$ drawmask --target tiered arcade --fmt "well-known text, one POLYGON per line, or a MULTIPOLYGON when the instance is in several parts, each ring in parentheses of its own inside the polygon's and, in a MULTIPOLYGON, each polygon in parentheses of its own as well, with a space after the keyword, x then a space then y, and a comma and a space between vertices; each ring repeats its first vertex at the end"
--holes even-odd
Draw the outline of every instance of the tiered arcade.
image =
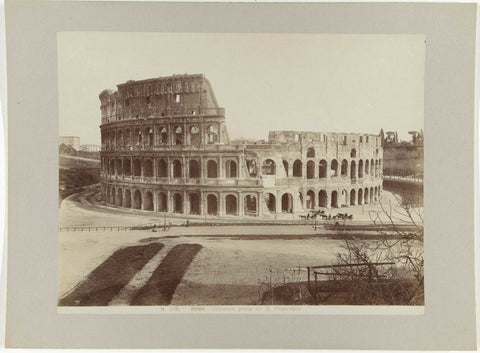
POLYGON ((382 189, 382 150, 379 135, 284 131, 271 131, 267 142, 252 144, 231 144, 225 125, 224 109, 219 107, 209 82, 203 75, 174 75, 174 76, 127 82, 119 85, 117 91, 104 90, 100 95, 102 118, 101 184, 108 205, 157 212, 196 215, 266 216, 281 213, 299 213, 317 207, 333 208, 373 203, 379 199, 382 189))

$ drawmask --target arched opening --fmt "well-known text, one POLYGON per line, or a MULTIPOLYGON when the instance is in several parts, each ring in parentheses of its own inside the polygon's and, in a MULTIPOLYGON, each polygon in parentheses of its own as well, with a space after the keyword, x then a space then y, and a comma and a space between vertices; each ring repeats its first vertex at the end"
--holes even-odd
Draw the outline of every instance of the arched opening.
POLYGON ((288 177, 289 176, 288 167, 288 162, 286 160, 282 160, 282 163, 285 171, 285 175, 288 177))
POLYGON ((139 190, 135 190, 133 197, 133 208, 136 209, 141 209, 142 205, 142 196, 139 190))
POLYGON ((358 205, 363 205, 363 189, 359 189, 358 192, 358 205))
POLYGON ((365 176, 368 176, 369 174, 369 160, 366 160, 365 163, 365 176))
POLYGON ((226 214, 229 215, 237 215, 237 199, 235 195, 227 195, 225 200, 226 214))
POLYGON ((327 174, 327 161, 325 160, 321 160, 319 164, 319 178, 326 178, 327 174))
POLYGON ((130 129, 126 129, 125 132, 124 145, 129 146, 133 145, 132 144, 132 140, 131 131, 130 129))
POLYGON ((359 178, 363 178, 363 160, 359 160, 358 167, 358 176, 359 178))
POLYGON ((274 195, 270 193, 266 193, 264 197, 265 198, 265 202, 270 213, 276 213, 276 199, 274 195))
POLYGON ((350 156, 352 158, 356 158, 356 149, 351 149, 350 156))
POLYGON ((198 194, 196 193, 191 193, 190 195, 189 193, 190 203, 190 214, 197 215, 201 214, 200 213, 200 199, 198 194))
POLYGON ((256 160, 252 159, 248 159, 247 161, 246 159, 246 164, 248 172, 251 177, 256 177, 257 175, 257 167, 256 160))
POLYGON ((118 158, 117 160, 116 158, 116 171, 117 175, 122 175, 123 173, 122 163, 122 159, 118 158))
POLYGON ((342 190, 341 195, 341 206, 348 206, 349 204, 349 195, 347 191, 346 190, 342 190))
POLYGON ((350 193, 350 205, 356 205, 356 193, 355 189, 352 189, 350 193))
POLYGON ((161 212, 167 212, 168 210, 167 200, 167 196, 166 193, 163 192, 159 192, 158 195, 158 211, 161 212))
POLYGON ((207 144, 213 144, 217 142, 218 142, 218 128, 214 125, 209 125, 207 129, 207 144))
POLYGON ((372 159, 371 158, 370 165, 370 174, 373 176, 375 172, 374 164, 374 160, 372 159))
POLYGON ((331 176, 337 176, 338 174, 338 163, 336 159, 333 159, 331 162, 331 176))
POLYGON ((374 201, 374 190, 372 186, 370 189, 370 194, 369 192, 370 198, 370 203, 373 203, 374 201))
POLYGON ((377 187, 375 187, 374 192, 374 200, 377 201, 378 201, 378 191, 377 187))
POLYGON ((119 206, 123 206, 123 193, 121 188, 118 188, 117 191, 116 200, 116 204, 119 206))
POLYGON ((174 213, 183 213, 183 198, 181 194, 179 193, 175 193, 173 196, 174 209, 174 213))
POLYGON ((237 176, 237 166, 236 162, 232 160, 228 160, 226 163, 226 177, 229 178, 236 178, 237 176))
POLYGON ((176 126, 174 130, 175 139, 174 137, 175 143, 175 145, 183 145, 184 141, 183 130, 180 126, 176 126))
POLYGON ((299 193, 299 199, 301 206, 301 208, 304 208, 304 201, 303 194, 300 190, 298 193, 299 193))
POLYGON ((164 178, 168 177, 168 168, 167 163, 164 159, 160 159, 158 162, 158 168, 157 166, 158 173, 158 177, 160 177, 164 178))
POLYGON ((124 143, 123 138, 123 131, 121 130, 120 129, 117 133, 117 140, 116 144, 119 146, 123 146, 124 143))
POLYGON ((139 159, 135 159, 133 164, 133 168, 134 176, 141 176, 141 161, 139 159))
POLYGON ((213 160, 209 160, 207 163, 207 178, 217 178, 218 167, 217 166, 217 162, 213 160))
POLYGON ((152 211, 154 210, 153 199, 153 195, 150 191, 146 192, 145 199, 144 210, 152 211))
POLYGON ((112 159, 110 161, 110 172, 109 174, 111 175, 115 175, 115 161, 116 160, 112 159))
POLYGON ((131 175, 131 163, 130 159, 126 158, 124 158, 123 163, 124 175, 129 176, 131 175))
POLYGON ((218 203, 216 195, 210 194, 207 196, 207 213, 210 215, 217 215, 218 213, 218 203))
POLYGON ((364 203, 367 204, 369 203, 369 189, 367 188, 365 188, 364 193, 364 203))
POLYGON ((319 193, 319 207, 327 207, 328 205, 328 196, 325 190, 320 190, 319 193))
POLYGON ((332 191, 331 196, 331 207, 334 208, 338 208, 338 195, 337 191, 332 191))
POLYGON ((168 133, 166 128, 164 126, 160 131, 160 140, 161 144, 167 144, 168 142, 168 133))
POLYGON ((264 161, 262 167, 262 174, 265 175, 275 175, 276 173, 276 167, 275 163, 272 159, 268 159, 264 161))
POLYGON ((130 190, 127 189, 125 192, 124 205, 124 207, 129 208, 133 207, 132 206, 131 203, 131 194, 130 190))
POLYGON ((110 133, 110 144, 111 146, 115 146, 115 132, 113 131, 111 132, 110 133))
POLYGON ((146 130, 145 128, 144 140, 144 144, 145 146, 149 146, 153 145, 153 129, 151 128, 147 128, 146 130))
POLYGON ((306 157, 309 158, 314 158, 315 156, 315 149, 312 147, 311 147, 307 149, 307 152, 306 157))
POLYGON ((135 138, 134 143, 135 145, 139 145, 141 144, 142 134, 140 129, 138 128, 137 127, 134 131, 134 140, 135 138))
POLYGON ((189 178, 200 178, 200 168, 199 164, 197 160, 190 160, 189 163, 189 178))
POLYGON ((182 178, 183 175, 182 170, 182 165, 180 161, 178 160, 174 160, 173 163, 173 178, 182 178))
POLYGON ((306 175, 307 179, 313 179, 314 177, 315 169, 315 165, 314 161, 311 160, 307 162, 307 168, 306 172, 307 176, 306 175))
POLYGON ((153 165, 152 160, 148 159, 147 158, 144 162, 144 177, 153 177, 153 165))
POLYGON ((251 195, 248 195, 244 197, 244 211, 245 215, 254 216, 258 215, 257 214, 257 201, 255 196, 251 195))
POLYGON ((378 177, 378 160, 375 160, 375 177, 378 177))
POLYGON ((200 131, 198 127, 196 126, 191 126, 190 129, 190 144, 193 145, 200 145, 201 141, 200 135, 200 131))
POLYGON ((302 177, 302 163, 301 161, 297 159, 294 163, 293 166, 293 176, 296 177, 302 177))
POLYGON ((309 209, 314 209, 315 207, 315 192, 311 190, 308 190, 306 196, 306 208, 309 209))
POLYGON ((111 188, 110 193, 110 198, 111 196, 110 203, 114 205, 115 205, 116 201, 115 203, 116 200, 115 199, 116 194, 115 196, 115 188, 111 188))
POLYGON ((356 165, 355 161, 351 161, 351 168, 350 173, 351 179, 356 179, 356 165))
POLYGON ((281 203, 282 205, 282 212, 287 213, 292 213, 293 211, 293 198, 291 194, 290 193, 286 193, 282 195, 281 203))
POLYGON ((345 159, 342 160, 341 169, 341 176, 345 177, 346 175, 347 177, 348 171, 348 161, 345 159))

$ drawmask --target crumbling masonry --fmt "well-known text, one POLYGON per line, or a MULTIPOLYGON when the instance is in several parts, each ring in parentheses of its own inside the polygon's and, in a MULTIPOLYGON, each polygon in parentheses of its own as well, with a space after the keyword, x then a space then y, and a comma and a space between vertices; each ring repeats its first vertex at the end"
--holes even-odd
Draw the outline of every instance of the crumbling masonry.
POLYGON ((118 91, 105 90, 100 94, 102 123, 101 182, 107 205, 157 212, 199 215, 265 216, 280 213, 297 213, 318 207, 333 208, 365 204, 377 201, 382 191, 382 146, 378 135, 289 131, 270 131, 267 142, 252 144, 232 144, 227 133, 224 109, 219 107, 209 82, 203 75, 174 75, 174 76, 127 82, 118 85, 118 91))

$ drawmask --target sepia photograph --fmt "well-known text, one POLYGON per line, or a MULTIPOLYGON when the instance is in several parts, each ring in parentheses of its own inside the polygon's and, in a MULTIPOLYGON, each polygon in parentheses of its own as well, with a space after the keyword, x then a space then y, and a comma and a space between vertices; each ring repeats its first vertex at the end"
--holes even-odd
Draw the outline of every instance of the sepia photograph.
POLYGON ((57 307, 144 306, 188 307, 190 311, 236 306, 294 306, 301 309, 322 306, 424 306, 424 107, 425 35, 415 34, 338 34, 59 32, 57 38, 59 120, 58 154, 58 270, 57 307))

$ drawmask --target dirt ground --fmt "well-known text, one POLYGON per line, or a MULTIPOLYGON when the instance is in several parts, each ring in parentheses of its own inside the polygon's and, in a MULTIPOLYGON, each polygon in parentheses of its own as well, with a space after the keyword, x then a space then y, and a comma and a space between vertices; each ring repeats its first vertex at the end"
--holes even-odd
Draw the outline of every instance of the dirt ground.
MULTIPOLYGON (((59 232, 59 260, 58 289, 59 299, 84 280, 94 270, 116 251, 124 247, 158 242, 163 244, 167 250, 179 244, 199 244, 201 248, 193 259, 174 293, 170 304, 179 305, 196 305, 257 304, 263 292, 275 283, 306 281, 306 272, 297 268, 301 267, 331 264, 335 259, 343 244, 343 239, 332 239, 336 232, 320 229, 315 230, 310 226, 234 226, 216 227, 174 227, 166 231, 160 230, 155 232, 143 230, 115 231, 69 232, 65 231, 59 232)), ((132 214, 119 210, 111 210, 96 207, 88 208, 79 197, 64 200, 59 209, 59 226, 100 226, 123 225, 127 226, 158 222, 162 218, 149 214, 132 214)), ((346 212, 353 213, 366 219, 368 211, 378 209, 378 205, 351 207, 346 212)), ((384 201, 394 198, 385 191, 384 201)), ((146 277, 153 275, 154 269, 146 277)))

